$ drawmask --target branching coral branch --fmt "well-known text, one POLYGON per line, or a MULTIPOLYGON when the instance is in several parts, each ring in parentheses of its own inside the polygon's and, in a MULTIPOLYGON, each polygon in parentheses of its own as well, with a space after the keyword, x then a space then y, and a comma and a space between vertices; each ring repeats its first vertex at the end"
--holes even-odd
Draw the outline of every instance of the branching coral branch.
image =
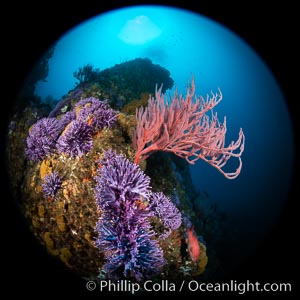
POLYGON ((162 151, 171 152, 178 156, 186 159, 188 163, 192 164, 200 158, 207 162, 220 171, 226 178, 233 179, 237 177, 241 171, 242 163, 241 156, 243 152, 245 139, 242 129, 240 129, 239 136, 236 142, 232 141, 227 147, 225 146, 226 124, 226 117, 222 125, 218 120, 217 115, 213 113, 211 118, 206 114, 210 111, 222 100, 222 93, 213 93, 205 99, 201 96, 197 98, 195 96, 195 84, 193 79, 190 87, 189 87, 185 98, 176 92, 170 104, 165 98, 160 89, 156 90, 155 97, 150 97, 147 108, 141 107, 136 111, 137 127, 133 135, 133 143, 136 150, 135 163, 137 164, 146 159, 152 154, 157 151, 162 151), (225 172, 223 168, 231 157, 236 157, 239 161, 239 165, 235 172, 225 172))
MULTIPOLYGON (((150 178, 141 171, 138 166, 132 163, 122 155, 117 154, 110 150, 104 153, 104 160, 101 160, 102 167, 99 171, 100 173, 96 178, 95 194, 98 207, 101 212, 101 216, 97 224, 96 229, 98 236, 94 244, 104 253, 106 262, 103 267, 108 278, 134 278, 139 281, 150 277, 160 271, 166 262, 163 257, 163 252, 159 245, 158 241, 154 239, 155 233, 148 219, 153 216, 152 205, 146 206, 140 205, 140 201, 145 199, 150 201, 151 193, 150 178)), ((159 200, 159 205, 154 204, 154 210, 157 206, 168 207, 168 199, 162 194, 154 198, 159 200)), ((168 224, 175 218, 165 208, 164 215, 165 219, 170 220, 168 224)), ((178 219, 180 215, 178 211, 178 219)))

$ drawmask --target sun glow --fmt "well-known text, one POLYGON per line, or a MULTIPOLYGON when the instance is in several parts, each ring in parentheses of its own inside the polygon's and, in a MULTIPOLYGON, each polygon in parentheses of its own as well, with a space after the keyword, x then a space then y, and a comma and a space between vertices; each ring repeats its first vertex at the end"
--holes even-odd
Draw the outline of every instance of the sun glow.
POLYGON ((128 20, 124 26, 121 30, 118 36, 123 42, 130 44, 141 45, 146 43, 158 37, 161 33, 161 31, 158 26, 151 21, 147 16, 143 15, 138 15, 140 16, 137 16, 133 19, 128 20))

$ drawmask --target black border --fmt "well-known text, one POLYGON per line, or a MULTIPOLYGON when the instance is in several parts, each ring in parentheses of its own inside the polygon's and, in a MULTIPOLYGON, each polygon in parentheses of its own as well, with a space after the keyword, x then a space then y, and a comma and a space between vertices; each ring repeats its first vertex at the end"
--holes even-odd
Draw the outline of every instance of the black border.
MULTIPOLYGON (((3 62, 2 67, 4 82, 2 88, 1 131, 5 128, 13 101, 25 75, 30 69, 32 65, 59 36, 76 24, 101 12, 127 5, 142 4, 136 1, 97 1, 84 0, 78 3, 69 2, 63 5, 62 1, 25 1, 25 3, 11 3, 2 11, 6 18, 1 20, 4 31, 2 50, 1 48, 3 62)), ((297 75, 296 65, 297 60, 296 7, 288 1, 263 7, 261 1, 215 1, 210 1, 197 1, 197 6, 191 1, 148 1, 147 4, 169 4, 201 13, 225 25, 244 39, 255 49, 268 65, 279 83, 286 98, 293 124, 296 138, 296 103, 298 96, 295 82, 297 75)), ((82 280, 75 276, 46 254, 23 225, 17 208, 12 204, 10 195, 7 188, 8 182, 5 170, 5 165, 1 165, 2 174, 3 194, 2 228, 3 232, 1 246, 5 253, 2 257, 7 265, 3 272, 5 278, 4 285, 5 291, 14 294, 20 291, 24 295, 41 296, 50 295, 57 296, 92 295, 86 291, 82 280)), ((266 281, 292 281, 296 290, 295 277, 292 272, 297 271, 295 263, 298 259, 295 243, 298 235, 296 231, 295 186, 296 172, 286 206, 279 223, 260 248, 256 255, 252 257, 232 275, 232 279, 248 279, 266 281)), ((1 163, 5 162, 5 139, 1 144, 1 150, 4 158, 1 163)), ((295 159, 295 172, 299 164, 295 159)))

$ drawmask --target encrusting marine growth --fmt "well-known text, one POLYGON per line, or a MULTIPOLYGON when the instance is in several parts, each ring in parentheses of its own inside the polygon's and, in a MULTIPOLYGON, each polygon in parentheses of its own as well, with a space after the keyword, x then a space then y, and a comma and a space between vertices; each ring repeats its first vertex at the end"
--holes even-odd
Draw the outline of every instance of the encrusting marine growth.
MULTIPOLYGON (((193 80, 185 98, 176 92, 170 101, 166 100, 161 88, 156 90, 155 97, 149 98, 147 107, 141 107, 136 109, 136 127, 132 137, 135 154, 134 162, 130 161, 125 155, 117 153, 111 149, 107 149, 93 155, 103 158, 97 161, 98 168, 93 179, 94 184, 93 189, 96 202, 100 214, 95 230, 97 236, 93 244, 104 254, 104 264, 101 269, 109 279, 131 278, 138 281, 145 280, 162 271, 167 262, 161 244, 175 231, 179 229, 182 223, 182 216, 180 211, 162 191, 153 192, 150 185, 150 178, 140 168, 139 164, 157 151, 171 152, 192 164, 200 158, 219 170, 227 179, 234 179, 240 174, 242 166, 241 156, 244 149, 245 138, 241 128, 237 141, 225 146, 226 122, 220 123, 215 112, 211 118, 207 115, 222 99, 222 93, 214 94, 205 100, 201 97, 194 99, 195 84, 193 80), (239 166, 234 172, 225 172, 223 168, 231 157, 238 158, 239 166)), ((26 157, 33 162, 40 162, 54 155, 70 158, 83 157, 91 152, 98 135, 104 128, 112 128, 117 120, 118 112, 110 108, 107 100, 101 101, 93 97, 82 99, 69 111, 58 117, 50 117, 39 120, 30 128, 25 150, 26 157)), ((53 202, 63 183, 61 174, 52 170, 42 178, 42 190, 44 198, 53 202)), ((188 228, 188 240, 191 260, 196 263, 200 256, 200 245, 193 229, 188 228)), ((66 227, 60 226, 63 232, 66 227)))

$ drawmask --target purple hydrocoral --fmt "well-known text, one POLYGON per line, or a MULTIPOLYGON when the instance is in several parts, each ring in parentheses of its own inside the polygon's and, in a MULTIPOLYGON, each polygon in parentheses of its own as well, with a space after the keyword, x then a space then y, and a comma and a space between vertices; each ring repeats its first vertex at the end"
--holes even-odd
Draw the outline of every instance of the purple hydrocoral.
POLYGON ((63 130, 64 130, 67 125, 71 123, 71 121, 75 120, 76 116, 74 111, 71 111, 67 112, 63 115, 59 121, 59 125, 62 131, 63 130))
POLYGON ((62 181, 57 172, 54 171, 48 175, 47 174, 44 178, 44 183, 42 183, 42 186, 44 198, 48 198, 49 197, 53 198, 55 195, 58 189, 61 187, 62 181))
POLYGON ((100 101, 99 99, 94 97, 89 97, 91 98, 86 98, 82 99, 78 102, 76 104, 74 108, 75 108, 75 111, 78 108, 89 108, 90 106, 91 110, 90 111, 94 110, 95 108, 108 109, 110 108, 107 100, 100 101))
POLYGON ((74 109, 77 111, 77 119, 81 120, 85 122, 89 122, 93 129, 93 132, 97 132, 105 127, 111 127, 117 119, 116 112, 109 107, 107 100, 101 101, 96 98, 92 97, 91 98, 81 99, 76 105, 74 109))
POLYGON ((61 131, 58 120, 55 118, 42 118, 33 125, 30 130, 28 136, 26 140, 26 146, 25 151, 27 158, 34 161, 38 161, 44 159, 45 156, 52 153, 55 149, 55 144, 58 137, 61 131))
MULTIPOLYGON (((93 135, 105 127, 111 127, 117 119, 117 112, 111 109, 107 100, 103 101, 98 100, 97 98, 92 97, 90 98, 82 99, 76 104, 73 110, 66 113, 59 120, 55 118, 44 118, 36 122, 32 127, 27 138, 25 152, 28 159, 36 161, 42 160, 46 155, 51 154, 57 149, 59 153, 67 153, 72 157, 81 156, 91 150, 93 146, 93 135)), ((58 111, 51 113, 49 115, 56 115, 58 111)))
POLYGON ((157 216, 161 219, 163 224, 166 228, 167 230, 160 236, 164 239, 168 237, 172 231, 179 228, 182 222, 181 214, 174 204, 171 202, 169 198, 165 196, 162 192, 157 192, 159 193, 152 193, 151 198, 151 208, 157 216))
POLYGON ((81 156, 91 150, 93 146, 92 133, 92 128, 86 123, 79 120, 73 120, 70 124, 61 135, 57 141, 56 147, 59 153, 64 153, 68 154, 72 157, 81 156))
POLYGON ((111 109, 106 101, 101 101, 96 98, 92 97, 90 98, 82 99, 75 105, 74 110, 66 113, 61 119, 59 123, 62 129, 69 124, 69 126, 58 139, 57 144, 58 153, 67 153, 72 157, 77 156, 81 156, 91 150, 93 146, 93 134, 105 127, 111 127, 116 120, 116 112, 111 109))
POLYGON ((132 277, 139 281, 149 277, 160 271, 165 263, 162 250, 154 238, 155 233, 152 229, 148 218, 154 215, 149 205, 142 205, 143 201, 149 200, 151 195, 150 178, 141 171, 138 166, 132 163, 122 155, 118 155, 111 151, 107 151, 105 154, 100 175, 96 177, 95 194, 98 206, 101 212, 101 217, 97 224, 96 229, 98 237, 94 244, 104 252, 106 261, 103 267, 109 278, 132 277))
POLYGON ((109 150, 104 153, 104 159, 100 161, 103 167, 101 171, 101 176, 96 178, 98 180, 105 181, 105 188, 101 187, 100 197, 96 196, 98 205, 101 206, 102 201, 109 202, 114 202, 116 196, 114 192, 116 191, 119 196, 121 200, 125 201, 128 195, 132 199, 137 201, 141 197, 149 200, 151 193, 150 182, 150 178, 146 175, 140 170, 139 166, 132 163, 121 154, 117 154, 113 151, 109 150))

